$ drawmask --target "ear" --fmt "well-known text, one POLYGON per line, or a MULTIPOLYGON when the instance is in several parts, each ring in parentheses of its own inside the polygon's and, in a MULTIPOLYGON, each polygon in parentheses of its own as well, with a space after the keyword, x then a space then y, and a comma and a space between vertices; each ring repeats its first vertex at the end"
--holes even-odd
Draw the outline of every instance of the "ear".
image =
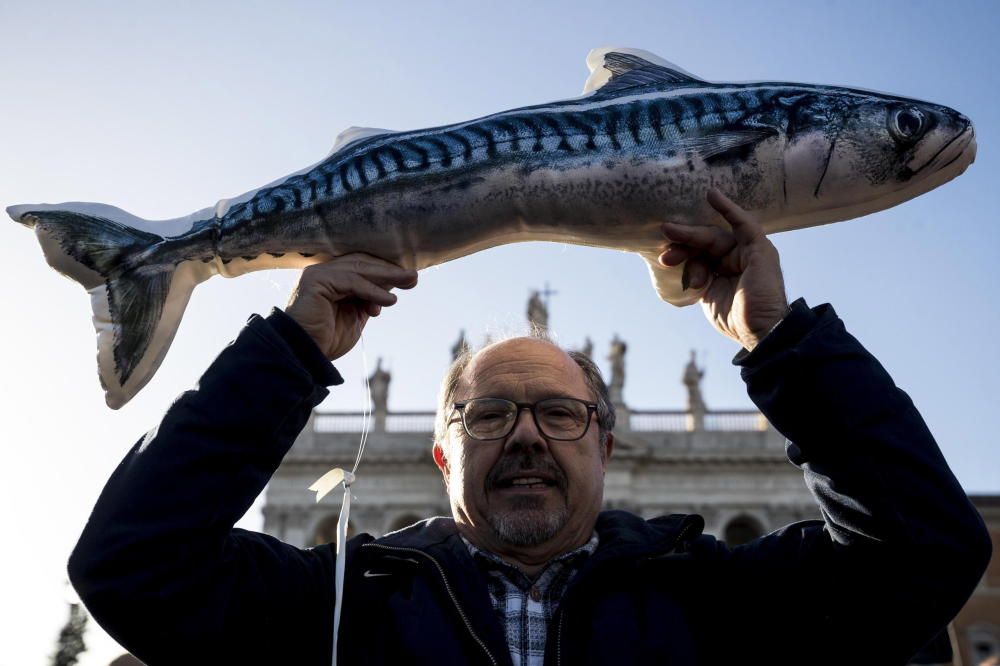
POLYGON ((609 432, 606 436, 605 440, 602 446, 602 459, 606 467, 607 463, 610 459, 613 453, 615 442, 614 434, 609 432))
POLYGON ((447 487, 450 472, 450 468, 444 448, 440 442, 434 442, 432 450, 433 459, 435 464, 441 472, 444 478, 444 481, 447 487))

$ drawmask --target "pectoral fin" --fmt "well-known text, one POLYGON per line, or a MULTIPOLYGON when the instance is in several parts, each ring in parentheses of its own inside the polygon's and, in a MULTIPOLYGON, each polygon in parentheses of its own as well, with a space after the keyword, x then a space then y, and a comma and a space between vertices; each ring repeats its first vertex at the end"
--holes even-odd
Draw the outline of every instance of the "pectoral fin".
POLYGON ((677 143, 681 150, 695 153, 709 162, 728 156, 745 157, 745 152, 750 150, 759 143, 778 135, 778 131, 772 127, 762 126, 741 126, 705 135, 681 139, 677 143))

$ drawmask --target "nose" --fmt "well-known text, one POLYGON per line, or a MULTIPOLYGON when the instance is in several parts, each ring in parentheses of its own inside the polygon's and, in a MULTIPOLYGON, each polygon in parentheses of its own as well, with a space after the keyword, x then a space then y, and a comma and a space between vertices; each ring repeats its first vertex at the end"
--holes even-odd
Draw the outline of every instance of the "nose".
POLYGON ((547 447, 547 442, 539 430, 529 407, 520 407, 517 414, 514 427, 504 442, 504 449, 524 448, 529 449, 533 448, 541 450, 547 447))

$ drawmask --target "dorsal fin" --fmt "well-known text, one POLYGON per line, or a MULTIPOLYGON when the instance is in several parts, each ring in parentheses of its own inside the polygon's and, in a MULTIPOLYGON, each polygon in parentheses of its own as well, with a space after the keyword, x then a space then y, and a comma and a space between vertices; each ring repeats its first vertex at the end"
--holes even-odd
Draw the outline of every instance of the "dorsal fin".
POLYGON ((585 84, 584 93, 599 90, 608 92, 651 84, 681 86, 700 84, 705 82, 679 67, 651 53, 639 49, 606 47, 592 50, 587 56, 587 64, 591 73, 585 84))
POLYGON ((382 135, 392 134, 397 132, 393 130, 352 126, 344 130, 337 136, 328 156, 364 139, 382 135))

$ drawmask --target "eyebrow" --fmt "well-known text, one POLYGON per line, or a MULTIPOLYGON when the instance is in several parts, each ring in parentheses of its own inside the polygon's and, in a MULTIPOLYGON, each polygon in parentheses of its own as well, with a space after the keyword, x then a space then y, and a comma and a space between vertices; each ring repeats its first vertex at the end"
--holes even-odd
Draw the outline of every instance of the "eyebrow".
POLYGON ((499 393, 493 393, 485 392, 481 394, 462 398, 456 397, 452 402, 461 402, 474 399, 489 398, 493 398, 509 400, 512 402, 528 402, 535 403, 544 400, 556 398, 571 398, 587 402, 596 402, 596 398, 588 395, 584 397, 570 394, 563 392, 547 392, 532 400, 523 401, 517 400, 510 396, 499 393))

